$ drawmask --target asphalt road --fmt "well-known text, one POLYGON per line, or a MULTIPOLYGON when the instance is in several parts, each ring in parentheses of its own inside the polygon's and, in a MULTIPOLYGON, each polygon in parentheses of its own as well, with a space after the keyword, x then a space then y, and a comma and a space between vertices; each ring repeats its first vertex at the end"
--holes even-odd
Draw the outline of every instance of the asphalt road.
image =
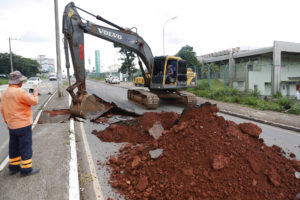
MULTIPOLYGON (((0 116, 0 159, 0 164, 1 164, 3 160, 7 157, 8 153, 8 145, 9 137, 8 130, 6 125, 3 121, 3 118, 1 114, 0 116)), ((47 87, 42 87, 40 92, 39 101, 38 105, 32 107, 33 119, 37 116, 40 106, 44 104, 50 96, 48 93, 51 90, 55 91, 55 90, 57 87, 57 83, 52 81, 51 82, 47 80, 43 80, 43 84, 44 82, 47 87), (51 87, 53 88, 48 88, 51 87)), ((24 88, 26 87, 25 85, 24 88)), ((0 105, 1 107, 1 102, 0 105)))
MULTIPOLYGON (((111 188, 107 182, 109 177, 106 167, 100 169, 96 164, 98 160, 102 163, 106 163, 110 155, 116 154, 118 150, 123 144, 109 143, 100 141, 95 135, 90 133, 94 130, 104 130, 108 125, 94 124, 86 120, 84 124, 84 128, 94 164, 99 178, 99 182, 105 199, 114 195, 114 189, 111 188)), ((127 89, 121 88, 115 85, 112 85, 97 81, 87 80, 87 89, 90 94, 94 94, 107 101, 116 103, 121 108, 138 113, 143 113, 149 111, 149 110, 144 109, 133 102, 127 100, 127 89)), ((300 138, 300 134, 296 132, 290 131, 275 127, 251 121, 261 127, 263 132, 261 135, 267 145, 271 146, 275 144, 282 147, 286 152, 294 152, 298 160, 300 159, 300 149, 299 144, 300 138)), ((168 105, 167 102, 161 102, 156 112, 163 111, 161 110, 167 111, 181 113, 183 109, 182 107, 168 105)), ((251 122, 248 120, 223 114, 219 114, 227 120, 235 121, 236 123, 251 122)), ((110 118, 111 122, 119 119, 115 118, 110 118)))
POLYGON ((120 107, 129 111, 132 111, 141 114, 148 111, 157 112, 164 111, 181 113, 183 109, 182 107, 181 107, 170 105, 165 101, 160 101, 159 107, 155 110, 148 110, 143 108, 137 104, 132 101, 127 100, 127 89, 121 88, 117 86, 119 85, 112 85, 107 83, 91 80, 87 80, 86 84, 87 86, 87 91, 91 94, 95 94, 106 101, 115 103, 120 107))

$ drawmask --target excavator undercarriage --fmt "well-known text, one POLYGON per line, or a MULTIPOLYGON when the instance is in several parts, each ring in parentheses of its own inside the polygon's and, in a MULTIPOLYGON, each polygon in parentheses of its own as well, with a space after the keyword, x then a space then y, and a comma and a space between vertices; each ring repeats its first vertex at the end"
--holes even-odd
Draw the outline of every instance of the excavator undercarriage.
POLYGON ((131 100, 139 104, 148 109, 155 109, 158 107, 159 103, 159 99, 165 99, 172 102, 172 104, 188 107, 194 106, 197 104, 197 100, 195 95, 191 93, 184 91, 176 91, 178 90, 172 91, 167 91, 163 90, 163 91, 156 90, 152 91, 148 91, 143 89, 129 89, 127 95, 129 100, 131 100))

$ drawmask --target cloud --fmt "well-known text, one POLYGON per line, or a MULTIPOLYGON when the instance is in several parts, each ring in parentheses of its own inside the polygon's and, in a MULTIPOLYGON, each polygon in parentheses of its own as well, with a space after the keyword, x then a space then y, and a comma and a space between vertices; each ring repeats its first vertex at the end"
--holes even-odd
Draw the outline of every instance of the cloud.
POLYGON ((167 39, 168 41, 169 42, 176 45, 177 44, 182 44, 186 42, 186 40, 182 38, 176 37, 171 37, 167 39))
POLYGON ((21 34, 20 39, 25 42, 41 43, 45 43, 50 41, 50 38, 47 37, 43 35, 41 35, 37 33, 35 33, 31 31, 28 31, 23 34, 21 34))

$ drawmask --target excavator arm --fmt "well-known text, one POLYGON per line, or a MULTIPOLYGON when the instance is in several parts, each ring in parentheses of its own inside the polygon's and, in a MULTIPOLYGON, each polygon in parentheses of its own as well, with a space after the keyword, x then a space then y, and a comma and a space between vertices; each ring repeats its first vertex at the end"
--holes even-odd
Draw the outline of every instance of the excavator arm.
MULTIPOLYGON (((146 67, 147 71, 150 73, 152 69, 153 55, 149 46, 138 34, 134 32, 129 29, 125 29, 103 18, 98 15, 94 15, 80 8, 76 7, 74 3, 72 2, 66 5, 63 17, 63 29, 65 45, 66 62, 67 68, 69 64, 68 55, 68 47, 69 47, 73 63, 74 73, 75 73, 76 83, 71 86, 66 90, 72 95, 73 104, 80 103, 80 96, 86 94, 85 77, 84 43, 84 34, 87 33, 94 36, 111 42, 122 46, 136 53, 141 59, 146 67), (78 9, 89 14, 107 24, 117 29, 114 29, 98 25, 88 21, 84 20, 79 16, 78 9), (76 87, 78 90, 76 95, 73 91, 76 87)), ((149 79, 146 74, 140 61, 139 63, 142 73, 145 80, 149 79)))

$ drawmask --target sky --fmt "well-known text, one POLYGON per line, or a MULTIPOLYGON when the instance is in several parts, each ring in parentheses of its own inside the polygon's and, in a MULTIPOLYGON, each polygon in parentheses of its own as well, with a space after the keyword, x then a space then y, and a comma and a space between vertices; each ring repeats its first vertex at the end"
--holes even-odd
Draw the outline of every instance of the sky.
MULTIPOLYGON (((185 45, 192 46, 197 55, 201 55, 236 47, 267 47, 272 46, 274 40, 300 43, 300 14, 299 10, 300 0, 188 0, 184 1, 174 0, 126 0, 111 0, 107 1, 101 0, 74 0, 75 5, 104 18, 122 27, 128 28, 137 27, 138 33, 149 45, 154 56, 163 56, 163 26, 165 41, 165 54, 174 55, 185 45), (178 17, 167 22, 172 17, 178 17)), ((35 58, 39 55, 45 55, 50 58, 56 58, 55 39, 54 6, 54 0, 0 0, 0 53, 9 52, 9 37, 17 39, 12 41, 12 52, 24 57, 35 58)), ((113 44, 99 38, 85 34, 85 48, 86 68, 91 70, 94 66, 94 50, 100 50, 100 56, 101 68, 107 69, 107 66, 120 63, 118 50, 113 48, 113 44), (88 62, 89 57, 92 61, 90 66, 88 62)), ((60 43, 63 74, 65 71, 64 53, 62 40, 63 36, 61 29, 62 16, 65 5, 70 2, 66 0, 58 0, 59 11, 60 43)), ((79 12, 85 18, 97 24, 110 27, 102 22, 79 12)))

